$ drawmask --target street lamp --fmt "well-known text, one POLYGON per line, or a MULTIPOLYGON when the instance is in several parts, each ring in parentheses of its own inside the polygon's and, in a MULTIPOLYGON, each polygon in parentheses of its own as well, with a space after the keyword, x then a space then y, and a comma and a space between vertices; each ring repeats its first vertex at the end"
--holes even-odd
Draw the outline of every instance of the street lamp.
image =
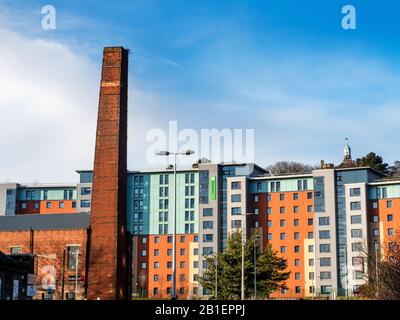
POLYGON ((177 153, 166 151, 160 151, 156 153, 156 155, 161 156, 166 156, 173 155, 174 157, 174 210, 173 231, 173 290, 172 299, 177 299, 176 288, 176 231, 177 227, 176 220, 177 211, 176 206, 177 199, 176 195, 177 191, 176 184, 176 161, 177 155, 186 155, 188 156, 194 154, 194 151, 190 150, 185 150, 187 151, 177 153))
POLYGON ((256 247, 259 237, 258 233, 255 234, 254 245, 254 263, 253 261, 254 267, 254 298, 256 301, 257 297, 257 285, 256 266, 256 247))
POLYGON ((376 286, 376 297, 380 296, 379 295, 379 279, 378 262, 378 256, 379 244, 375 239, 374 243, 375 255, 375 268, 376 268, 375 272, 376 280, 375 278, 376 286))
POLYGON ((77 300, 78 292, 78 274, 79 258, 79 249, 77 249, 75 253, 76 254, 75 267, 75 300, 77 300))

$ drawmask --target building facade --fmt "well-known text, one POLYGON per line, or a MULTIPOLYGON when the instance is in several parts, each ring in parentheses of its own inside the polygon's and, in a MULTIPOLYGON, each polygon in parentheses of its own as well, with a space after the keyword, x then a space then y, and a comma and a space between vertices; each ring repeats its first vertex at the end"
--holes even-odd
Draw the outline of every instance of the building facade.
MULTIPOLYGON (((325 296, 335 297, 355 294, 360 286, 365 282, 368 271, 365 255, 366 251, 390 245, 390 238, 400 226, 400 179, 389 179, 374 169, 357 166, 351 159, 351 152, 348 147, 342 164, 336 166, 321 164, 321 168, 306 174, 270 176, 261 168, 251 164, 214 164, 207 162, 200 162, 187 169, 178 169, 175 187, 173 168, 136 171, 128 171, 126 197, 127 229, 132 235, 132 293, 134 297, 166 298, 172 295, 172 280, 174 209, 174 190, 176 189, 177 234, 176 271, 178 297, 182 299, 205 298, 211 293, 201 287, 199 281, 207 267, 205 257, 224 250, 229 233, 237 229, 243 230, 248 238, 256 231, 261 238, 260 247, 271 245, 276 252, 287 260, 287 269, 291 274, 284 287, 271 295, 275 298, 295 298, 325 296)), ((80 177, 77 185, 25 185, 8 183, 0 185, 0 207, 3 218, 18 218, 21 224, 32 215, 52 217, 51 213, 63 216, 79 216, 90 213, 93 172, 89 171, 77 171, 80 177), (52 208, 46 208, 49 201, 52 208)), ((0 235, 3 240, 1 250, 10 254, 14 247, 22 247, 24 253, 29 253, 29 229, 24 230, 0 230, 0 235)), ((86 231, 82 231, 81 237, 80 246, 84 246, 86 231)), ((63 248, 75 242, 71 240, 59 245, 63 248)), ((384 259, 383 250, 379 249, 379 256, 384 259)))

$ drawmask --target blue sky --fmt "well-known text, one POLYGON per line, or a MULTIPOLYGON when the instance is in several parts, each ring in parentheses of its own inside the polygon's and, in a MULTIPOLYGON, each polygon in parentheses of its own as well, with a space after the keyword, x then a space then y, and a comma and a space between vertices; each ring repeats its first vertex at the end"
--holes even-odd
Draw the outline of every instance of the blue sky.
MULTIPOLYGON (((58 83, 65 81, 61 75, 63 66, 71 72, 65 92, 56 101, 74 93, 74 79, 80 77, 78 89, 85 88, 91 93, 79 92, 82 97, 82 109, 90 110, 82 126, 87 125, 87 131, 76 133, 79 140, 95 127, 99 74, 102 47, 110 45, 122 45, 132 50, 130 61, 130 109, 129 168, 146 167, 145 151, 147 146, 144 137, 150 128, 166 128, 169 120, 177 120, 179 128, 244 128, 255 128, 255 161, 263 166, 282 160, 296 160, 314 164, 322 160, 337 163, 341 161, 344 138, 349 137, 355 158, 372 151, 379 153, 389 162, 399 159, 400 147, 398 143, 400 89, 400 45, 398 40, 400 15, 400 4, 395 1, 340 1, 284 0, 244 1, 90 1, 84 0, 44 1, 0 0, 0 26, 12 44, 17 37, 21 43, 28 43, 43 51, 43 63, 55 64, 48 71, 48 78, 60 76, 58 83), (57 9, 57 30, 43 30, 40 23, 43 16, 40 11, 44 4, 52 4, 57 9), (341 26, 341 8, 347 4, 354 5, 357 13, 357 30, 343 30, 341 26), (67 62, 72 54, 87 72, 81 75, 73 64, 67 67, 50 53, 59 44, 67 62)), ((88 134, 88 139, 71 151, 75 160, 61 158, 56 162, 66 164, 49 171, 50 163, 42 167, 43 158, 23 172, 17 166, 22 164, 10 159, 1 161, 1 179, 41 179, 53 180, 57 172, 60 179, 75 179, 71 170, 91 166, 94 134, 88 134)), ((0 100, 0 115, 7 116, 7 124, 18 121, 10 116, 12 103, 0 100)), ((8 147, 7 152, 17 157, 21 151, 12 143, 0 141, 8 147)), ((47 121, 38 119, 37 126, 51 130, 47 121)), ((30 60, 29 52, 25 49, 20 56, 30 60)), ((53 101, 51 108, 63 108, 53 101)), ((49 142, 46 149, 51 151, 54 145, 49 142)), ((39 56, 33 60, 42 63, 39 56)), ((35 148, 45 148, 42 143, 35 148)), ((3 40, 0 46, 8 46, 3 40)), ((23 80, 16 78, 15 84, 23 80)))

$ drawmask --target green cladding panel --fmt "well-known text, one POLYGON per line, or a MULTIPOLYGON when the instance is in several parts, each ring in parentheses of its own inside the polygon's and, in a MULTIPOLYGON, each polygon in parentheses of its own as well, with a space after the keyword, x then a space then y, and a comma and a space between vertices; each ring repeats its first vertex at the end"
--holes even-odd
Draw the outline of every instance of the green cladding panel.
POLYGON ((213 176, 210 179, 210 196, 211 200, 216 200, 217 191, 216 178, 217 177, 213 176))

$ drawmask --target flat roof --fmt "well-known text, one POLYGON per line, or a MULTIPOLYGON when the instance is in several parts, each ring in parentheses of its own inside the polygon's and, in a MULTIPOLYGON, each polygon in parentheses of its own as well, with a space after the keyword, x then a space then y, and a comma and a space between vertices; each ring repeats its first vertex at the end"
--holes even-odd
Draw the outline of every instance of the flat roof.
POLYGON ((40 230, 65 230, 88 229, 90 225, 90 214, 86 213, 73 213, 69 214, 23 214, 8 216, 0 216, 0 231, 17 231, 40 230))

